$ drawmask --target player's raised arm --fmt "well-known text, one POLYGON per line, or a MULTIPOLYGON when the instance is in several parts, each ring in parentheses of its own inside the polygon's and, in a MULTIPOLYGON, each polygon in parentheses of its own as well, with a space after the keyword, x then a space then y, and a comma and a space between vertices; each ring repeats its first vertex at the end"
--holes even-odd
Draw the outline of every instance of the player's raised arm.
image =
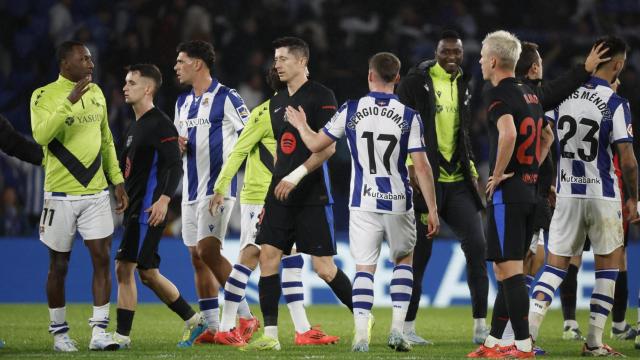
POLYGON ((288 106, 286 110, 287 119, 298 131, 304 143, 312 152, 316 153, 325 149, 337 139, 331 137, 324 132, 319 133, 314 131, 309 127, 304 110, 299 105, 298 109, 288 106))

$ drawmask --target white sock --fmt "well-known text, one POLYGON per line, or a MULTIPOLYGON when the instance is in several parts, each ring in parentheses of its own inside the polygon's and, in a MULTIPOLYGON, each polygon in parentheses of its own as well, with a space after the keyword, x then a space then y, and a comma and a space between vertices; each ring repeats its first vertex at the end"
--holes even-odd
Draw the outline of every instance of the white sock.
POLYGON ((515 340, 515 345, 518 350, 525 352, 531 352, 532 350, 532 343, 531 338, 527 338, 523 340, 515 340))
POLYGON ((403 333, 403 327, 412 292, 413 284, 413 270, 411 265, 402 264, 394 266, 390 288, 390 294, 392 301, 392 320, 391 329, 403 333))
POLYGON ((199 303, 200 311, 206 322, 208 328, 213 332, 218 331, 219 327, 219 318, 220 312, 218 300, 218 296, 213 298, 199 299, 199 303))
POLYGON ((277 340, 278 338, 278 327, 276 326, 265 326, 264 330, 264 334, 269 337, 273 338, 277 340))
POLYGON ((602 336, 605 324, 614 302, 615 283, 619 269, 606 269, 604 270, 596 270, 595 274, 596 280, 590 303, 589 331, 587 337, 587 345, 591 348, 602 346, 602 336))
POLYGON ((238 307, 238 316, 244 319, 250 319, 254 317, 249 306, 247 300, 246 302, 246 298, 243 298, 238 307))
POLYGON ((405 321, 404 326, 404 333, 413 332, 411 331, 415 332, 415 320, 413 321, 405 321))
POLYGON ((109 317, 110 303, 106 303, 105 305, 99 306, 93 306, 93 316, 89 320, 89 324, 92 328, 92 336, 95 336, 97 334, 105 332, 108 326, 109 322, 109 317))
POLYGON ((49 331, 52 335, 61 334, 65 333, 69 331, 69 327, 66 321, 66 307, 62 307, 60 308, 49 308, 50 322, 49 331))
POLYGON ((190 328, 192 328, 198 325, 202 319, 202 317, 199 313, 195 313, 192 317, 185 321, 185 324, 190 328))
POLYGON ((565 320, 563 325, 565 326, 563 327, 568 327, 572 329, 578 329, 579 327, 579 325, 577 321, 575 320, 565 320))
POLYGON ((302 280, 302 269, 304 264, 304 260, 301 253, 288 256, 282 258, 282 289, 295 329, 296 333, 304 333, 312 328, 307 318, 304 306, 304 292, 302 280))
POLYGON ((235 264, 225 284, 224 291, 225 296, 224 305, 222 313, 222 318, 220 326, 220 331, 227 332, 236 327, 236 317, 243 303, 248 307, 244 299, 246 286, 252 271, 247 267, 241 264, 235 264))
POLYGON ((544 271, 535 285, 533 289, 528 318, 529 322, 529 331, 534 341, 537 340, 539 329, 549 306, 553 299, 555 292, 561 284, 567 272, 566 271, 549 265, 545 265, 544 271), (539 300, 535 299, 541 294, 543 295, 543 300, 539 300))
POLYGON ((493 335, 488 335, 486 339, 485 338, 484 346, 490 348, 492 348, 496 346, 496 345, 500 345, 500 339, 498 339, 492 336, 493 335))
POLYGON ((355 341, 364 340, 368 340, 368 323, 374 299, 374 274, 369 272, 357 271, 352 286, 352 294, 353 312, 355 328, 355 341))
POLYGON ((623 322, 612 322, 612 327, 616 329, 616 330, 623 331, 626 329, 627 323, 626 321, 621 321, 623 322))
POLYGON ((475 318, 473 319, 474 325, 474 329, 481 328, 485 328, 486 326, 486 318, 475 318))

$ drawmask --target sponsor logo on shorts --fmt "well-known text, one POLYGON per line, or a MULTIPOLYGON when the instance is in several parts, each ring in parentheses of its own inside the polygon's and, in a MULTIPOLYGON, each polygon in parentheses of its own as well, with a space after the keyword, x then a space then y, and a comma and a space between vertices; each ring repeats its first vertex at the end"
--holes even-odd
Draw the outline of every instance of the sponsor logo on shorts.
POLYGON ((251 219, 253 219, 255 215, 256 214, 252 211, 253 212, 249 212, 251 213, 249 214, 251 219))
POLYGON ((568 174, 563 168, 561 171, 561 181, 576 184, 601 184, 601 179, 597 178, 585 177, 579 177, 572 175, 568 174))
POLYGON ((378 191, 374 191, 372 187, 364 183, 363 192, 362 196, 368 197, 372 197, 378 200, 406 200, 406 193, 400 193, 396 194, 392 193, 383 193, 378 191))
POLYGON ((214 232, 213 231, 215 227, 214 225, 210 224, 209 227, 210 232, 214 232))

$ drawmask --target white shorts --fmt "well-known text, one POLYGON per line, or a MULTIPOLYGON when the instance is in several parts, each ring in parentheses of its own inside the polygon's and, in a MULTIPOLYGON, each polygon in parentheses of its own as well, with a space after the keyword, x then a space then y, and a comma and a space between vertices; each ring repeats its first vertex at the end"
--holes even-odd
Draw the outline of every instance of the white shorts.
POLYGON ((264 206, 261 204, 241 204, 241 226, 240 247, 240 251, 250 245, 252 245, 260 249, 260 245, 257 245, 255 242, 258 231, 259 216, 260 216, 264 206))
POLYGON ((349 230, 350 252, 357 265, 375 265, 377 264, 383 239, 388 240, 390 251, 390 257, 392 261, 409 254, 413 251, 416 243, 416 230, 415 217, 413 211, 403 214, 396 214, 378 213, 365 211, 351 210, 350 215, 349 230))
POLYGON ((530 245, 529 249, 534 255, 537 254, 537 250, 538 246, 540 246, 544 247, 544 229, 540 229, 538 232, 534 232, 530 245))
POLYGON ((582 254, 585 241, 588 235, 594 254, 601 255, 609 254, 619 247, 623 246, 623 235, 622 212, 621 204, 619 200, 612 201, 599 199, 577 198, 558 198, 549 231, 549 241, 548 248, 550 252, 556 255, 570 257, 582 254))
POLYGON ((114 231, 112 212, 110 202, 109 193, 105 191, 98 196, 87 199, 45 199, 39 227, 40 240, 52 250, 60 252, 70 252, 72 248, 76 230, 85 241, 102 239, 112 235, 114 231))
POLYGON ((182 236, 184 244, 189 247, 196 246, 199 241, 207 237, 214 237, 220 240, 222 248, 232 210, 235 203, 235 199, 225 199, 224 204, 215 216, 212 216, 209 211, 209 197, 197 202, 186 204, 182 204, 182 212, 181 216, 182 222, 182 236))

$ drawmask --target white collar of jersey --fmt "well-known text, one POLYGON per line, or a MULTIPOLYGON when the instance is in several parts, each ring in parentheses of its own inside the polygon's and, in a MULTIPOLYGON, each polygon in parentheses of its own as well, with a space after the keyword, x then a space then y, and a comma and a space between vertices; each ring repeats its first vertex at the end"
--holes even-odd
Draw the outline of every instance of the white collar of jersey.
MULTIPOLYGON (((211 85, 209 87, 205 92, 206 93, 210 93, 214 91, 218 85, 219 83, 217 79, 213 77, 211 85)), ((202 95, 198 97, 195 94, 193 87, 192 87, 191 91, 191 95, 193 95, 194 99, 196 98, 200 98, 202 95)), ((203 94, 204 96, 204 93, 203 94)))
POLYGON ((398 96, 394 94, 380 92, 376 92, 372 91, 373 92, 369 92, 368 95, 377 99, 394 99, 398 100, 398 96))

